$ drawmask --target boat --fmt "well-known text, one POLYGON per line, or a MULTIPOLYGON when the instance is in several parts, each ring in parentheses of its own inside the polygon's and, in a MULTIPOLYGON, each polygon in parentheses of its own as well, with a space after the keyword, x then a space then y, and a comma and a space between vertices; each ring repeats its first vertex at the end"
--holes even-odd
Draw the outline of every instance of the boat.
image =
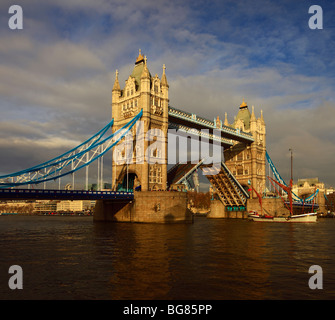
POLYGON ((257 213, 252 213, 248 215, 248 219, 252 221, 261 222, 277 222, 288 223, 292 222, 296 223, 301 222, 301 223, 316 222, 317 220, 317 213, 308 213, 297 215, 291 215, 286 217, 284 216, 277 217, 268 215, 260 215, 257 213))
POLYGON ((288 208, 290 212, 290 216, 283 216, 277 217, 269 215, 263 214, 262 203, 262 199, 255 189, 253 188, 257 195, 261 206, 261 215, 257 211, 249 212, 248 219, 249 220, 257 222, 271 222, 294 223, 312 223, 317 221, 317 212, 312 212, 300 214, 293 214, 292 188, 293 181, 292 166, 292 149, 290 149, 291 153, 291 177, 289 186, 280 183, 269 177, 267 177, 278 185, 288 194, 289 204, 288 208))

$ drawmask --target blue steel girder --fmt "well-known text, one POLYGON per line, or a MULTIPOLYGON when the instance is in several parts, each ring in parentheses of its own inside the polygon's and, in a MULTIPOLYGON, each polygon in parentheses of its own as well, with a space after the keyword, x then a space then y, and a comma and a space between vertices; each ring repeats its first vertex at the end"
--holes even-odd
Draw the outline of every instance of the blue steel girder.
POLYGON ((250 143, 254 142, 252 134, 236 129, 223 125, 217 128, 215 122, 198 116, 195 114, 189 113, 175 108, 169 107, 168 111, 169 119, 169 126, 172 128, 177 128, 191 134, 196 134, 200 135, 200 131, 204 129, 209 130, 209 134, 213 134, 213 130, 217 130, 221 133, 221 137, 209 137, 211 141, 215 140, 220 142, 229 146, 233 145, 233 141, 236 141, 246 143, 250 143))
MULTIPOLYGON (((266 159, 272 171, 276 181, 286 186, 287 186, 287 184, 281 176, 276 168, 267 151, 266 152, 266 159)), ((293 192, 292 193, 293 200, 298 201, 303 204, 310 203, 312 203, 317 195, 319 191, 319 189, 317 189, 312 195, 305 199, 301 198, 293 192)))
POLYGON ((37 184, 61 178, 61 177, 72 174, 77 171, 87 166, 91 163, 104 155, 108 151, 123 139, 141 117, 143 113, 142 109, 137 115, 121 128, 115 132, 107 136, 107 131, 112 128, 113 120, 106 126, 97 133, 83 143, 67 152, 53 159, 27 169, 10 174, 0 176, 0 188, 8 188, 32 184, 37 184), (104 136, 106 133, 107 137, 104 136))

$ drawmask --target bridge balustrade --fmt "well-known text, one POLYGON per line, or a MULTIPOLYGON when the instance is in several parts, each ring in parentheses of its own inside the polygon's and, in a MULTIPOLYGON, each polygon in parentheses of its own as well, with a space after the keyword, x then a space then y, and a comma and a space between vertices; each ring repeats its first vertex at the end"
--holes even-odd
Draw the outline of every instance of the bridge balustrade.
POLYGON ((57 199, 80 200, 89 199, 93 200, 102 199, 133 199, 133 192, 105 191, 98 191, 76 190, 59 190, 27 189, 0 189, 0 199, 57 199))

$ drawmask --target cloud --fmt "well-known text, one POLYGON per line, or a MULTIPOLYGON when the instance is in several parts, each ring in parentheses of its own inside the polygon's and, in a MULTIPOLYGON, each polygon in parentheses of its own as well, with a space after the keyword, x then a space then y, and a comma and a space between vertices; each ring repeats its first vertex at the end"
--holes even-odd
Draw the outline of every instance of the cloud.
MULTIPOLYGON (((76 116, 80 115, 89 117, 95 115, 97 107, 110 104, 111 95, 110 88, 105 84, 111 81, 110 73, 106 69, 101 61, 92 51, 81 44, 74 44, 67 41, 61 41, 50 44, 41 44, 32 39, 26 39, 22 42, 14 37, 7 42, 6 49, 1 50, 2 59, 0 65, 0 77, 2 81, 0 87, 2 110, 3 114, 13 118, 38 119, 45 120, 58 114, 67 112, 76 116), (25 59, 20 59, 21 55, 25 59)), ((102 117, 106 117, 107 111, 102 117)))
POLYGON ((333 166, 334 142, 335 137, 333 120, 335 116, 335 103, 325 101, 314 108, 298 109, 292 109, 281 111, 275 109, 270 113, 271 117, 266 118, 268 139, 267 142, 267 149, 278 170, 288 179, 290 173, 289 169, 290 165, 288 148, 293 148, 294 162, 294 178, 311 177, 319 177, 320 181, 325 182, 328 186, 332 185, 335 178, 335 174, 331 167, 333 166))
POLYGON ((335 132, 334 128, 335 110, 335 103, 329 99, 332 86, 324 77, 312 77, 296 74, 283 74, 275 68, 257 68, 242 70, 236 66, 221 70, 217 70, 196 76, 180 77, 170 80, 170 105, 194 113, 212 120, 218 115, 223 119, 226 111, 228 115, 228 120, 231 124, 238 111, 242 98, 246 99, 250 109, 253 104, 258 118, 262 109, 267 127, 267 149, 272 159, 285 179, 289 179, 290 167, 288 149, 293 147, 296 166, 295 171, 295 177, 317 177, 328 185, 332 185, 335 178, 335 175, 331 169, 334 151, 335 132))
MULTIPOLYGON (((275 163, 284 175, 287 166, 288 148, 293 147, 297 165, 296 174, 302 177, 312 175, 331 185, 335 185, 335 178, 332 173, 334 130, 333 70, 334 64, 334 29, 326 28, 319 33, 308 30, 308 4, 283 0, 275 2, 267 0, 249 1, 214 1, 209 4, 203 1, 121 1, 58 0, 51 4, 37 0, 30 0, 22 4, 24 11, 24 28, 20 33, 7 29, 9 0, 0 3, 1 16, 0 23, 5 27, 0 29, 0 100, 1 124, 0 147, 1 152, 0 165, 3 171, 13 171, 25 164, 45 161, 93 134, 110 120, 111 89, 114 81, 114 72, 118 68, 122 87, 132 70, 139 48, 148 56, 148 65, 151 73, 161 76, 163 63, 167 68, 170 105, 212 119, 218 115, 223 119, 227 111, 229 123, 233 121, 243 97, 250 105, 254 105, 258 117, 262 109, 267 126, 268 149, 275 163)), ((326 25, 330 23, 329 15, 335 4, 326 3, 324 7, 326 25)))

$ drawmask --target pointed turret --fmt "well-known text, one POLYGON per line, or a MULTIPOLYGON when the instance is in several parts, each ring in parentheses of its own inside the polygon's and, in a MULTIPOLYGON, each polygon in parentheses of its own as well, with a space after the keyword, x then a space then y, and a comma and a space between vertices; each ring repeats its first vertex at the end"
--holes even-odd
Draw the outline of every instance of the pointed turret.
POLYGON ((227 112, 225 112, 225 117, 224 124, 225 126, 229 126, 229 124, 227 118, 227 112))
POLYGON ((115 103, 116 102, 116 98, 119 98, 120 94, 121 96, 121 91, 119 82, 118 77, 118 70, 116 70, 115 75, 115 80, 112 90, 112 99, 115 103))
POLYGON ((263 112, 261 109, 261 118, 260 119, 262 124, 266 124, 265 123, 263 116, 263 112))
POLYGON ((112 117, 118 117, 120 111, 118 106, 120 97, 121 95, 121 91, 119 82, 118 77, 118 70, 116 70, 115 75, 115 81, 112 90, 112 105, 111 103, 112 109, 112 117))
POLYGON ((254 139, 256 139, 257 135, 256 136, 257 124, 258 119, 257 121, 254 110, 254 105, 252 105, 252 112, 250 118, 250 129, 253 135, 254 139))
POLYGON ((250 121, 256 121, 256 119, 254 111, 254 105, 252 105, 252 111, 250 121))
POLYGON ((118 77, 118 70, 116 70, 115 75, 115 80, 112 91, 120 91, 120 89, 121 91, 119 82, 118 77))
POLYGON ((141 74, 141 80, 144 79, 150 79, 150 75, 149 71, 147 67, 147 58, 145 55, 144 60, 144 65, 143 70, 141 74))
POLYGON ((163 72, 161 80, 162 87, 163 86, 169 87, 167 80, 165 71, 166 69, 165 64, 163 64, 163 72))
POLYGON ((215 122, 216 126, 216 128, 221 128, 221 121, 218 115, 215 122))
POLYGON ((243 101, 240 106, 240 109, 244 109, 248 107, 246 101, 245 103, 244 99, 243 97, 243 101))
POLYGON ((150 92, 151 84, 151 76, 149 71, 147 67, 147 57, 145 56, 144 60, 144 64, 140 79, 141 83, 141 88, 142 92, 150 92))
POLYGON ((169 86, 167 81, 166 72, 166 67, 164 63, 163 65, 163 72, 161 80, 161 87, 163 95, 163 100, 161 101, 165 101, 164 104, 164 105, 166 108, 166 115, 168 111, 168 96, 169 86))
POLYGON ((135 64, 138 64, 142 62, 143 60, 144 62, 144 58, 142 54, 141 53, 141 49, 139 49, 139 54, 136 60, 135 64))

